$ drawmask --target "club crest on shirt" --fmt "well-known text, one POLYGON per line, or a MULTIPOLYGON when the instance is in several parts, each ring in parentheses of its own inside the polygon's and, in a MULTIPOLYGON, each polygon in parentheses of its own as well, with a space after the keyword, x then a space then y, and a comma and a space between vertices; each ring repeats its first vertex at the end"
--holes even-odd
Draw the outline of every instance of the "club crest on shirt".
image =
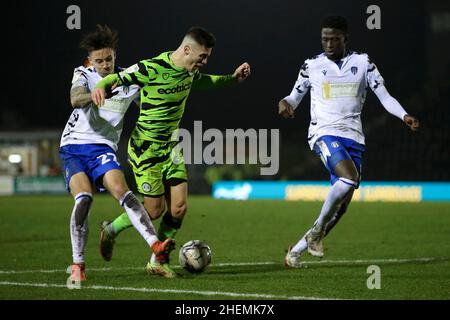
POLYGON ((151 187, 150 184, 145 182, 145 183, 142 184, 142 188, 144 192, 149 192, 151 191, 151 187))
POLYGON ((356 66, 352 66, 351 69, 352 74, 356 75, 356 72, 357 74, 358 68, 356 66))
POLYGON ((339 147, 339 143, 337 141, 333 141, 331 144, 333 148, 338 148, 339 147))
POLYGON ((164 80, 167 80, 169 77, 169 73, 164 73, 162 76, 164 80))

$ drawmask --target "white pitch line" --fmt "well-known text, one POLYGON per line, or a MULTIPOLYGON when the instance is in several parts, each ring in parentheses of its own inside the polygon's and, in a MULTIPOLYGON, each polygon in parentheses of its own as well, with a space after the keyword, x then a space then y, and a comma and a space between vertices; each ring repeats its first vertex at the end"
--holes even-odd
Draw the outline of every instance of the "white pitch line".
MULTIPOLYGON (((42 269, 34 270, 0 270, 0 275, 3 274, 16 274, 37 273, 65 273, 67 269, 68 268, 64 269, 52 269, 46 270, 42 269)), ((114 270, 111 268, 89 268, 89 271, 109 271, 114 270)), ((128 270, 134 268, 123 268, 128 270)), ((116 270, 121 268, 114 268, 116 270)))
POLYGON ((425 257, 421 258, 403 259, 393 259, 395 258, 387 259, 383 259, 361 260, 331 260, 309 261, 305 261, 305 264, 356 264, 379 263, 397 263, 402 264, 400 263, 423 262, 428 262, 435 261, 450 260, 450 258, 425 257))
MULTIPOLYGON (((425 257, 424 257, 419 258, 403 259, 381 259, 359 260, 332 260, 304 261, 304 264, 308 265, 311 264, 359 264, 382 263, 400 263, 423 262, 427 262, 443 260, 450 260, 450 258, 425 257)), ((267 265, 271 265, 280 264, 280 262, 245 262, 243 263, 225 263, 211 264, 211 266, 219 267, 232 266, 248 266, 267 265)))
MULTIPOLYGON (((437 261, 450 260, 450 257, 419 257, 421 258, 401 259, 381 259, 359 260, 330 260, 308 261, 303 262, 305 265, 322 264, 362 264, 385 263, 393 263, 391 264, 400 263, 428 262, 437 261)), ((212 264, 208 268, 221 267, 255 266, 268 265, 282 265, 284 262, 277 262, 269 261, 267 262, 260 262, 222 263, 212 264)), ((36 270, 0 270, 0 274, 14 274, 37 273, 54 273, 65 272, 67 269, 51 269, 47 270, 41 269, 36 270)), ((96 271, 101 272, 101 271, 124 270, 144 270, 144 267, 109 267, 97 268, 88 268, 89 271, 96 271)), ((180 266, 174 266, 175 269, 180 268, 180 266)))
MULTIPOLYGON (((81 286, 81 289, 101 290, 122 291, 127 291, 149 293, 161 293, 184 294, 192 294, 208 296, 224 296, 236 298, 252 298, 256 299, 260 298, 267 299, 277 299, 300 300, 339 300, 341 299, 301 296, 295 296, 277 295, 269 294, 247 293, 212 291, 187 290, 175 289, 140 288, 128 287, 98 286, 100 285, 89 285, 87 286, 81 286)), ((37 287, 44 288, 67 288, 67 285, 46 283, 28 283, 1 281, 0 285, 5 286, 37 287)))

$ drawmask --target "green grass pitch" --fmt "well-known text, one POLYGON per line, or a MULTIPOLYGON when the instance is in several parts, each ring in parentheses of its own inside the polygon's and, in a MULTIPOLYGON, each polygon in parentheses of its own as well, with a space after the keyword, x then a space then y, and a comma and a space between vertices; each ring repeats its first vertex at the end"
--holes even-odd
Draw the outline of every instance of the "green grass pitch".
POLYGON ((193 196, 189 197, 189 210, 182 228, 176 238, 177 248, 172 254, 172 264, 178 265, 178 249, 185 242, 192 239, 204 240, 211 246, 213 254, 212 263, 203 274, 193 275, 178 269, 183 276, 176 279, 167 279, 146 275, 143 270, 149 255, 149 248, 134 229, 126 230, 118 237, 112 262, 104 262, 98 253, 99 223, 105 219, 112 219, 122 212, 117 202, 107 195, 96 195, 91 211, 89 240, 86 254, 87 280, 79 291, 66 289, 66 270, 71 261, 69 222, 73 201, 69 196, 26 196, 0 197, 0 299, 212 299, 347 299, 450 299, 450 203, 353 203, 341 221, 325 240, 326 253, 322 260, 306 255, 307 269, 285 269, 283 261, 287 245, 296 241, 314 221, 322 203, 314 202, 255 201, 227 201, 193 196), (381 273, 381 289, 368 289, 367 280, 372 275, 367 272, 369 265, 378 265, 381 273))

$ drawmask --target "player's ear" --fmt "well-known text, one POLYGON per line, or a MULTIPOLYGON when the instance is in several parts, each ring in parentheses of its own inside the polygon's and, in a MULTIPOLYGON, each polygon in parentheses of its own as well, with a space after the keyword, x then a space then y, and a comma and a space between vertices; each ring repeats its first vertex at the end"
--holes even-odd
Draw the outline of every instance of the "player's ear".
POLYGON ((189 45, 185 45, 184 47, 184 51, 185 55, 189 55, 192 49, 191 48, 189 45))

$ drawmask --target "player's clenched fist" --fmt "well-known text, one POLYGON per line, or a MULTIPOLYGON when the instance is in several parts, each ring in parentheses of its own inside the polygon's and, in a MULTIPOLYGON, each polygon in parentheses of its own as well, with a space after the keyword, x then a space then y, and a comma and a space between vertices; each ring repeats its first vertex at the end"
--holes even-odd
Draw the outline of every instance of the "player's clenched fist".
POLYGON ((407 126, 409 126, 412 131, 418 131, 419 129, 420 123, 419 125, 419 120, 414 117, 409 115, 405 115, 404 117, 404 121, 407 126))
POLYGON ((251 73, 251 70, 250 65, 246 62, 242 64, 235 70, 235 71, 233 75, 237 80, 239 83, 249 77, 251 73))
POLYGON ((281 100, 279 103, 279 115, 286 119, 289 118, 294 118, 294 110, 292 106, 288 104, 285 100, 281 100))

